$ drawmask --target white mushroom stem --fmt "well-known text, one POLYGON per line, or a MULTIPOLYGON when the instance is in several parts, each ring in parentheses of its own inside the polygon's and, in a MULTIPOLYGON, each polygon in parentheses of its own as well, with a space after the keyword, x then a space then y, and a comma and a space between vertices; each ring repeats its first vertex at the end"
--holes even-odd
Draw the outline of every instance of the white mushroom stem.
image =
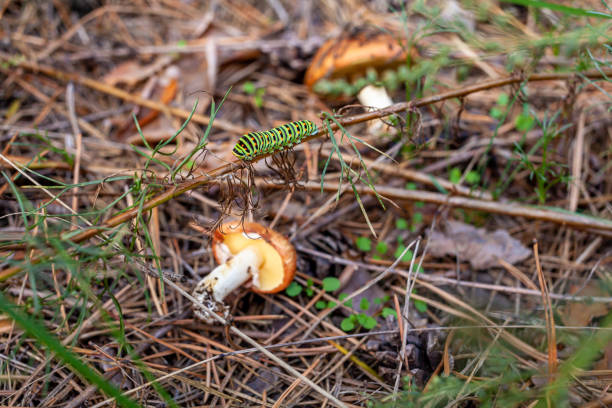
POLYGON ((387 93, 384 87, 379 87, 371 85, 367 85, 358 92, 357 97, 361 104, 365 106, 370 107, 377 109, 382 109, 387 107, 393 104, 392 100, 387 93))
MULTIPOLYGON (((372 85, 367 85, 358 92, 357 97, 361 104, 367 107, 370 107, 374 109, 383 109, 393 104, 392 100, 387 93, 384 87, 379 87, 372 85)), ((383 122, 379 120, 369 122, 368 125, 370 132, 375 133, 379 133, 386 129, 383 122)))
POLYGON ((217 302, 222 302, 226 296, 247 282, 252 279, 257 287, 259 278, 259 268, 262 264, 263 260, 259 251, 256 247, 251 246, 244 249, 236 255, 221 265, 217 267, 203 279, 202 285, 212 296, 217 302))

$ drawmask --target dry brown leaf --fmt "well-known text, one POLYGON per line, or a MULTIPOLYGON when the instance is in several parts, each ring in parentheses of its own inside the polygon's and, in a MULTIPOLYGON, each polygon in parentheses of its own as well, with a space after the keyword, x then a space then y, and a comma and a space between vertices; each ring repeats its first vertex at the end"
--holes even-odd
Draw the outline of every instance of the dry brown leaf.
MULTIPOLYGON (((559 312, 565 325, 570 326, 578 326, 583 327, 589 325, 594 318, 606 315, 612 305, 601 303, 572 302, 562 308, 559 309, 559 312)), ((581 296, 606 297, 610 295, 599 288, 595 282, 591 282, 580 291, 581 286, 572 287, 570 291, 573 294, 581 296)))
MULTIPOLYGON (((607 370, 612 371, 612 343, 609 343, 604 350, 604 354, 602 358, 594 365, 594 369, 597 370, 607 370)), ((608 380, 612 380, 612 375, 607 376, 608 380)))
POLYGON ((130 87, 152 76, 161 70, 173 61, 173 56, 161 56, 152 63, 144 66, 133 60, 127 61, 118 65, 105 75, 103 81, 107 84, 113 86, 120 84, 125 84, 130 87))
POLYGON ((511 264, 515 264, 529 257, 531 253, 529 249, 522 245, 520 241, 512 237, 504 230, 497 230, 493 232, 489 232, 481 228, 476 228, 470 225, 455 221, 447 221, 445 232, 433 231, 429 236, 429 249, 433 255, 439 257, 448 256, 456 256, 461 261, 468 261, 476 269, 485 269, 499 265, 498 259, 502 259, 511 264))
POLYGON ((3 316, 0 316, 0 333, 5 333, 9 332, 12 328, 13 327, 12 322, 12 320, 7 317, 3 316))

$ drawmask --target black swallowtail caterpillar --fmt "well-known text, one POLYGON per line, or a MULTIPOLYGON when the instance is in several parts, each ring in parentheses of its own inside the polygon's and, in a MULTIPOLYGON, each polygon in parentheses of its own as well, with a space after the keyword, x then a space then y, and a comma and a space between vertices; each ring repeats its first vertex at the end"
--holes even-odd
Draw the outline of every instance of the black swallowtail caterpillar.
POLYGON ((233 149, 233 154, 242 160, 249 161, 255 158, 284 148, 293 146, 303 140, 304 138, 318 133, 318 128, 314 123, 308 120, 302 120, 285 124, 266 131, 248 133, 241 137, 233 149))

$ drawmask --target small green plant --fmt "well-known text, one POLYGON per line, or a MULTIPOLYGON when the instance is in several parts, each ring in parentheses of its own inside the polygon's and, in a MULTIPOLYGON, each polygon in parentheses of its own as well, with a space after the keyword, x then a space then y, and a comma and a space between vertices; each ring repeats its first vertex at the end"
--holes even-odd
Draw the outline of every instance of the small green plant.
POLYGON ((491 108, 490 113, 489 111, 490 116, 494 118, 499 120, 503 118, 506 114, 506 110, 508 107, 509 100, 509 96, 505 93, 501 93, 498 98, 495 106, 491 108))
POLYGON ((363 237, 357 237, 356 242, 357 248, 361 251, 365 252, 369 252, 372 248, 372 242, 370 238, 361 236, 363 237))
POLYGON ((247 80, 243 85, 243 91, 245 94, 253 96, 254 103, 257 108, 261 108, 263 105, 263 97, 265 93, 265 88, 256 87, 254 83, 247 80))
POLYGON ((542 129, 542 135, 531 149, 526 152, 523 147, 525 136, 522 142, 516 142, 514 152, 519 159, 509 162, 504 171, 504 176, 496 187, 495 192, 496 196, 500 195, 507 187, 519 171, 526 169, 530 172, 529 179, 535 181, 535 193, 540 204, 544 204, 547 200, 548 192, 551 188, 560 183, 569 183, 569 178, 566 166, 557 162, 550 160, 549 156, 553 148, 552 144, 553 140, 563 133, 569 125, 559 127, 558 123, 560 114, 560 110, 551 116, 547 115, 541 120, 534 115, 528 115, 524 109, 523 116, 519 124, 525 133, 537 124, 542 129), (539 153, 542 159, 538 162, 535 162, 530 158, 539 153), (510 173, 510 165, 518 163, 514 169, 510 173))
POLYGON ((519 132, 527 132, 531 130, 535 126, 536 122, 536 117, 529 112, 529 106, 525 103, 523 106, 523 112, 516 117, 514 124, 516 128, 519 132))
POLYGON ((396 319, 397 317, 397 312, 393 309, 388 307, 384 307, 382 310, 381 315, 384 319, 385 318, 389 316, 394 316, 396 319))
POLYGON ((300 284, 295 281, 294 281, 286 288, 285 292, 288 296, 292 297, 296 297, 302 292, 303 288, 300 284))
POLYGON ((372 256, 373 259, 381 260, 384 255, 388 252, 388 245, 385 241, 380 241, 376 244, 375 248, 375 252, 372 256))
POLYGON ((310 277, 307 281, 306 291, 306 295, 310 297, 312 297, 314 293, 314 288, 313 290, 314 283, 312 279, 310 277))
POLYGON ((356 327, 358 325, 362 327, 367 330, 370 330, 376 327, 377 323, 376 319, 364 313, 358 313, 356 314, 352 314, 346 318, 342 320, 341 325, 341 329, 346 332, 353 331, 356 327))
POLYGON ((399 230, 407 230, 409 226, 407 220, 403 218, 398 218, 396 221, 396 228, 399 230))
POLYGON ((381 305, 389 301, 390 300, 390 296, 389 295, 385 295, 385 296, 381 298, 377 297, 373 300, 375 305, 381 305))
POLYGON ((465 180, 468 183, 472 185, 477 185, 480 181, 480 174, 473 170, 471 170, 466 173, 465 180))
POLYGON ((449 175, 449 181, 454 184, 459 184, 459 183, 461 179, 462 173, 460 169, 456 167, 454 167, 450 170, 449 175))
POLYGON ((326 292, 333 292, 339 289, 340 285, 340 280, 334 277, 327 277, 322 280, 322 284, 323 288, 326 292))
POLYGON ((398 236, 397 239, 398 244, 393 256, 394 260, 400 258, 401 263, 402 262, 409 262, 412 260, 413 256, 413 251, 411 250, 406 250, 406 247, 401 236, 398 236))
MULTIPOLYGON (((362 312, 353 313, 341 321, 341 329, 346 332, 354 330, 358 326, 368 330, 373 329, 377 324, 377 319, 365 313, 370 309, 371 303, 367 298, 362 297, 357 308, 362 312)), ((294 280, 287 288, 284 292, 291 297, 297 297, 303 292, 310 297, 314 295, 314 282, 309 278, 305 288, 294 280)), ((334 277, 326 277, 321 282, 321 288, 327 292, 336 292, 340 287, 340 280, 334 277)), ((338 304, 334 301, 317 300, 314 306, 317 310, 330 309, 338 304)), ((353 308, 353 304, 352 299, 344 300, 348 298, 348 293, 341 293, 338 297, 338 301, 342 302, 345 307, 353 308)), ((381 306, 390 300, 390 296, 386 295, 381 298, 376 298, 372 301, 376 306, 381 306)), ((384 306, 380 315, 384 318, 390 315, 397 316, 394 310, 384 306)))

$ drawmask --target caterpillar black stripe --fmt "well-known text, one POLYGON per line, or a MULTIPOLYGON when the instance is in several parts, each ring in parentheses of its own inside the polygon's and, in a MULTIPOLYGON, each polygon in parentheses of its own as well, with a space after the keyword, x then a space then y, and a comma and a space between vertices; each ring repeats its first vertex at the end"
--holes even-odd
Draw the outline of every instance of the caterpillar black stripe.
POLYGON ((244 135, 239 139, 232 152, 237 157, 243 160, 248 161, 252 160, 257 157, 292 146, 302 141, 305 137, 316 134, 318 131, 317 126, 312 122, 308 120, 303 120, 288 123, 266 131, 256 132, 252 132, 244 135))

